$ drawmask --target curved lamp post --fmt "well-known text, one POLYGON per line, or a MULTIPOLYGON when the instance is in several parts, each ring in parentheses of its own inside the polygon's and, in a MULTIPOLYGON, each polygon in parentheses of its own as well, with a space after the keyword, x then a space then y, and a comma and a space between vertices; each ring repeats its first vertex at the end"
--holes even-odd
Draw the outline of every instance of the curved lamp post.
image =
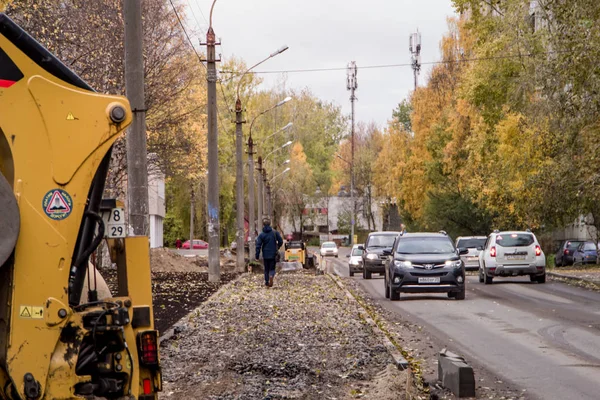
MULTIPOLYGON (((249 170, 248 177, 249 214, 250 234, 250 252, 249 256, 250 260, 254 260, 255 232, 258 226, 257 222, 255 221, 254 186, 254 151, 253 147, 254 145, 252 137, 252 131, 254 124, 259 117, 274 109, 283 105, 292 100, 292 98, 288 96, 271 107, 263 111, 256 116, 254 118, 251 122, 249 130, 248 149, 248 158, 249 156, 248 165, 249 170)), ((259 217, 262 218, 262 203, 259 201, 259 217)), ((258 186, 259 190, 259 199, 262 197, 262 190, 260 182, 258 186)), ((262 168, 262 161, 259 157, 259 168, 262 168)))
MULTIPOLYGON (((237 246, 236 263, 236 268, 239 272, 243 272, 245 266, 244 251, 244 233, 245 229, 244 224, 244 198, 243 175, 243 139, 242 124, 244 123, 242 113, 242 106, 240 98, 240 88, 244 78, 252 69, 273 57, 287 50, 289 46, 283 46, 267 57, 247 69, 241 76, 236 89, 236 101, 235 105, 236 119, 236 222, 237 226, 236 239, 237 246)), ((250 248, 249 257, 253 260, 254 249, 250 248)), ((253 238, 254 230, 249 228, 250 237, 253 238)))

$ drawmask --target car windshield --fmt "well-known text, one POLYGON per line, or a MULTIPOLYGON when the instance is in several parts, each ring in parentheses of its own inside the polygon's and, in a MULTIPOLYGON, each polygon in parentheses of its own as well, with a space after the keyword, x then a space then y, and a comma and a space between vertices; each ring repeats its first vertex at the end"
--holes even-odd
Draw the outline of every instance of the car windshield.
POLYGON ((571 249, 575 249, 583 242, 579 241, 568 241, 566 244, 566 248, 571 249))
POLYGON ((322 246, 324 248, 335 248, 336 246, 336 244, 334 243, 323 243, 322 246))
POLYGON ((529 246, 534 243, 534 239, 533 235, 524 233, 509 233, 507 234, 499 234, 496 238, 496 244, 503 247, 524 247, 529 246))
POLYGON ((470 239, 459 239, 457 245, 457 247, 462 248, 476 248, 485 246, 486 238, 472 238, 470 239))
POLYGON ((363 250, 359 249, 355 248, 357 249, 353 249, 352 254, 352 256, 361 256, 363 254, 363 250))
POLYGON ((594 243, 592 242, 588 242, 586 243, 585 243, 583 251, 589 251, 596 250, 596 247, 594 243))
POLYGON ((397 237, 394 235, 373 235, 368 238, 367 248, 380 247, 392 247, 395 239, 397 237))
POLYGON ((455 248, 453 244, 448 238, 442 237, 404 237, 399 240, 396 250, 397 253, 402 254, 432 254, 453 253, 455 252, 455 248))

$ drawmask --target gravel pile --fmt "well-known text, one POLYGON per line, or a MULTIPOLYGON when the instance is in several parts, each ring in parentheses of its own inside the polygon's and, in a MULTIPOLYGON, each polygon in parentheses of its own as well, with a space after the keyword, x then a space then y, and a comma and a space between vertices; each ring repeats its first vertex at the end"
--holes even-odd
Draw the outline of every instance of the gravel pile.
POLYGON ((299 273, 277 274, 273 289, 264 287, 262 275, 254 274, 246 275, 219 290, 215 295, 202 304, 184 321, 175 327, 176 334, 160 344, 165 386, 160 398, 179 399, 396 399, 410 398, 407 394, 407 388, 412 392, 412 383, 407 373, 390 366, 392 359, 367 326, 358 316, 358 306, 350 302, 329 277, 303 271, 299 273))

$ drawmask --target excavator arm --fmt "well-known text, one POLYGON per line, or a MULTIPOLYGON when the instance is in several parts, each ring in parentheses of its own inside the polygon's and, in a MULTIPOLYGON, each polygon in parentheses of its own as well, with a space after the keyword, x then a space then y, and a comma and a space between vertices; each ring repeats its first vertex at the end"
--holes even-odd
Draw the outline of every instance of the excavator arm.
POLYGON ((155 399, 162 385, 157 346, 157 333, 153 328, 152 301, 147 237, 129 237, 117 241, 118 255, 119 292, 116 297, 80 303, 90 256, 103 239, 104 225, 99 213, 113 144, 133 118, 126 98, 97 93, 4 14, 0 15, 0 399, 80 399, 99 396, 111 399, 155 399))

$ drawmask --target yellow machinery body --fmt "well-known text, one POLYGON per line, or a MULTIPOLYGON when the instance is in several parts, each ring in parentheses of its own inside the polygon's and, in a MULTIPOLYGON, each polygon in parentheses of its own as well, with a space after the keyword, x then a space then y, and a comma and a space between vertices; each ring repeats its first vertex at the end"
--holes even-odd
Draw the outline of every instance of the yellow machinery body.
POLYGON ((306 248, 305 244, 301 241, 288 241, 285 245, 285 255, 284 260, 287 262, 300 262, 304 266, 306 266, 307 260, 306 248))
POLYGON ((157 346, 157 334, 154 330, 148 237, 130 237, 117 240, 119 291, 113 298, 78 304, 89 255, 97 242, 98 220, 98 192, 102 193, 112 145, 132 119, 129 103, 124 97, 97 94, 4 15, 0 14, 0 179, 0 191, 8 186, 14 196, 0 204, 0 219, 18 232, 13 250, 6 250, 11 238, 4 238, 0 250, 0 399, 75 399, 99 396, 108 398, 155 399, 162 386, 157 346))

